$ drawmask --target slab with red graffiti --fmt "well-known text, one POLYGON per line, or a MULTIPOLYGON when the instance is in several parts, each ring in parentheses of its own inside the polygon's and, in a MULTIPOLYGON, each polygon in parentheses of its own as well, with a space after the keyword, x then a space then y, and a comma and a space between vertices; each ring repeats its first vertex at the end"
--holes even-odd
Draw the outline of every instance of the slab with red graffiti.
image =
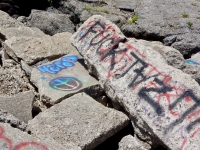
POLYGON ((9 124, 1 123, 0 124, 0 150, 51 150, 64 149, 64 147, 57 143, 52 140, 50 141, 43 140, 32 137, 26 133, 19 130, 20 129, 15 129, 10 126, 9 124))
POLYGON ((200 88, 196 81, 190 76, 168 65, 161 55, 151 48, 141 44, 139 41, 129 41, 121 32, 117 26, 100 16, 93 16, 87 20, 71 38, 73 45, 75 46, 88 62, 90 68, 94 68, 95 72, 104 86, 107 94, 115 101, 118 100, 122 105, 134 119, 132 121, 137 124, 137 122, 134 122, 137 117, 144 121, 150 128, 143 126, 144 130, 148 130, 154 138, 158 137, 168 148, 178 150, 186 150, 191 149, 196 150, 200 149, 199 141, 200 137, 200 88))

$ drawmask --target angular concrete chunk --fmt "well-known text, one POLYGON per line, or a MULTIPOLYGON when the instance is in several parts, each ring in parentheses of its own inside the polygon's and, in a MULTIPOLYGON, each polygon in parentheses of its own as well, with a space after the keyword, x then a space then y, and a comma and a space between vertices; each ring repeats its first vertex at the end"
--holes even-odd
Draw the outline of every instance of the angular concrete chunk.
POLYGON ((6 110, 10 113, 14 115, 14 116, 27 123, 29 122, 27 121, 32 119, 32 104, 35 96, 33 92, 29 91, 21 93, 20 93, 16 95, 12 96, 1 96, 0 94, 0 109, 6 110))
POLYGON ((49 137, 53 139, 60 144, 65 145, 68 141, 72 141, 83 149, 83 150, 88 149, 92 149, 105 140, 127 125, 129 121, 128 117, 124 114, 113 109, 107 108, 100 104, 90 97, 83 93, 79 93, 67 99, 45 111, 41 113, 28 123, 27 131, 31 131, 32 134, 44 139, 49 137))
POLYGON ((6 38, 7 39, 11 38, 12 37, 39 37, 48 36, 46 35, 40 30, 36 28, 22 27, 18 27, 6 28, 0 27, 0 33, 4 35, 6 38))
POLYGON ((54 59, 67 54, 71 53, 78 54, 78 53, 74 47, 70 44, 69 40, 71 36, 71 33, 65 32, 64 33, 60 33, 55 35, 51 37, 50 36, 37 38, 31 39, 25 37, 23 38, 14 37, 9 39, 5 41, 5 45, 4 47, 7 52, 12 51, 16 54, 17 57, 24 60, 27 64, 31 65, 35 63, 40 60, 44 59, 45 58, 54 59))
POLYGON ((31 77, 31 81, 38 87, 41 98, 41 100, 52 105, 59 102, 64 99, 78 92, 83 91, 94 97, 100 96, 102 94, 102 90, 98 81, 94 78, 90 76, 88 72, 78 61, 80 60, 77 55, 67 55, 48 63, 43 64, 32 70, 31 77))
POLYGON ((68 144, 70 145, 65 147, 59 144, 52 139, 51 140, 47 139, 46 140, 35 138, 31 136, 25 132, 23 132, 17 129, 13 128, 8 124, 4 123, 0 123, 0 138, 1 136, 0 142, 0 146, 1 150, 23 150, 27 149, 28 150, 67 150, 79 150, 81 149, 76 146, 72 146, 72 144, 68 144))
POLYGON ((86 21, 72 37, 72 42, 87 61, 91 72, 95 71, 103 85, 108 96, 115 102, 120 103, 129 114, 133 123, 138 129, 137 131, 143 132, 147 136, 151 137, 154 143, 162 141, 169 149, 178 150, 176 149, 186 150, 191 149, 199 150, 200 148, 199 142, 200 136, 199 111, 200 113, 200 88, 197 82, 192 77, 173 67, 168 65, 164 59, 154 48, 146 46, 137 40, 130 41, 122 35, 117 26, 112 24, 111 22, 100 16, 93 16, 86 21))
POLYGON ((150 145, 149 145, 146 143, 139 140, 135 137, 132 136, 132 135, 128 135, 122 138, 122 139, 118 145, 119 145, 119 149, 117 150, 149 150, 151 149, 150 145))
POLYGON ((17 27, 24 26, 24 24, 11 17, 6 13, 0 10, 0 27, 5 27, 6 28, 13 27, 17 27))

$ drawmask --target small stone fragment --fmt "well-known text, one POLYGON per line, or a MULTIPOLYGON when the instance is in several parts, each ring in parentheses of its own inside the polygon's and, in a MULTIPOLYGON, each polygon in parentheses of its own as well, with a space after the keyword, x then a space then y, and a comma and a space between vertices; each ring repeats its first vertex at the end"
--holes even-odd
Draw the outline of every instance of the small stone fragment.
POLYGON ((119 149, 117 150, 149 150, 151 149, 150 145, 142 141, 141 141, 135 137, 132 136, 132 135, 128 135, 124 137, 123 137, 121 141, 120 141, 118 145, 119 145, 119 149))

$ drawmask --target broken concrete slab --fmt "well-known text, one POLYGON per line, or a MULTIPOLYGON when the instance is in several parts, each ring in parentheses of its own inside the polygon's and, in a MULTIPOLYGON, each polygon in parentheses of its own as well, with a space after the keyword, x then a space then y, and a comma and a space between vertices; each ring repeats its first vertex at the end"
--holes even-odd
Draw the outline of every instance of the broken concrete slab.
POLYGON ((77 50, 71 45, 69 40, 71 36, 71 33, 65 32, 64 33, 60 33, 55 35, 51 37, 50 36, 46 37, 36 38, 33 39, 21 38, 14 37, 9 39, 5 41, 5 43, 4 47, 7 53, 9 54, 10 51, 14 52, 18 58, 19 58, 25 61, 28 65, 32 65, 37 62, 46 58, 50 59, 51 60, 55 59, 67 54, 71 53, 78 54, 77 50))
POLYGON ((127 112, 137 130, 135 131, 144 132, 143 136, 148 136, 153 143, 161 142, 170 149, 183 149, 181 150, 193 149, 197 150, 200 149, 199 142, 200 136, 199 131, 199 118, 198 120, 200 101, 200 88, 198 84, 191 76, 184 73, 180 70, 176 69, 171 66, 167 65, 166 60, 155 50, 142 44, 138 41, 130 41, 122 34, 117 26, 100 16, 93 16, 87 20, 71 38, 73 44, 85 58, 90 69, 90 71, 97 75, 104 87, 106 93, 113 101, 119 103, 127 112))
POLYGON ((0 27, 8 28, 13 27, 17 27, 26 26, 24 24, 11 17, 6 13, 0 10, 0 27))
POLYGON ((28 92, 23 92, 13 96, 1 96, 0 94, 0 109, 6 110, 7 111, 12 114, 16 117, 25 122, 27 123, 29 122, 27 121, 32 119, 32 106, 34 99, 35 96, 33 92, 31 91, 26 91, 28 92))
POLYGON ((101 95, 102 95, 103 91, 99 83, 94 77, 90 76, 87 70, 78 62, 79 58, 79 56, 75 55, 67 55, 55 60, 41 65, 36 68, 33 68, 32 72, 31 73, 31 82, 37 86, 40 94, 40 100, 47 104, 53 105, 74 94, 80 92, 84 92, 88 94, 93 97, 97 97, 101 95))
POLYGON ((60 103, 55 105, 36 116, 33 120, 29 121, 27 131, 30 131, 32 134, 44 139, 48 137, 53 139, 60 144, 65 145, 68 141, 72 141, 79 146, 84 150, 92 149, 113 135, 127 125, 128 125, 129 121, 128 117, 124 114, 113 109, 107 108, 100 104, 90 97, 84 93, 79 93, 65 100, 60 103))
POLYGON ((16 128, 21 129, 19 130, 25 131, 25 130, 27 126, 27 124, 17 118, 11 114, 9 113, 5 110, 0 109, 0 122, 6 123, 10 124, 10 125, 15 127, 16 128))
POLYGON ((34 89, 30 84, 28 79, 25 74, 25 73, 21 68, 21 66, 12 60, 11 59, 7 59, 3 61, 3 65, 4 66, 0 67, 0 77, 1 75, 0 82, 0 95, 5 95, 9 96, 17 94, 21 92, 29 91, 30 90, 34 91, 34 89))
POLYGON ((48 149, 55 150, 63 150, 67 149, 74 150, 80 150, 80 148, 71 143, 67 143, 66 147, 63 146, 56 142, 52 139, 51 140, 47 139, 45 140, 36 138, 31 136, 25 132, 23 132, 18 129, 12 127, 8 124, 4 123, 0 123, 0 133, 1 137, 0 146, 1 149, 18 150, 24 149, 39 150, 50 150, 48 149))
POLYGON ((119 146, 118 150, 149 150, 151 149, 150 145, 149 145, 146 143, 142 141, 141 141, 135 137, 132 136, 132 135, 128 135, 124 137, 123 137, 121 141, 120 141, 118 145, 119 145, 119 146))
POLYGON ((47 35, 37 28, 32 27, 34 28, 19 26, 21 27, 14 27, 6 28, 0 27, 0 33, 5 36, 6 39, 8 39, 12 37, 28 37, 26 38, 31 37, 40 37, 47 36, 47 35))

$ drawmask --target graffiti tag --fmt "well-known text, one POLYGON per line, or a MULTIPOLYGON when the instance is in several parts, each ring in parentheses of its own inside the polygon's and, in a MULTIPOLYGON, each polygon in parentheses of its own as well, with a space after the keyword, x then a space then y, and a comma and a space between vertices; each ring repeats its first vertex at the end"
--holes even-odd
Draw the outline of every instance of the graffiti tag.
POLYGON ((82 87, 82 85, 81 81, 78 80, 78 79, 71 77, 58 77, 60 78, 56 78, 50 81, 49 84, 52 88, 59 90, 68 91, 76 90, 82 87))
POLYGON ((55 74, 62 70, 63 69, 67 68, 68 67, 73 67, 74 65, 74 61, 75 63, 78 59, 78 57, 76 56, 67 56, 63 57, 59 60, 55 61, 51 64, 49 64, 41 66, 38 67, 38 70, 45 73, 46 72, 53 74, 55 74))

